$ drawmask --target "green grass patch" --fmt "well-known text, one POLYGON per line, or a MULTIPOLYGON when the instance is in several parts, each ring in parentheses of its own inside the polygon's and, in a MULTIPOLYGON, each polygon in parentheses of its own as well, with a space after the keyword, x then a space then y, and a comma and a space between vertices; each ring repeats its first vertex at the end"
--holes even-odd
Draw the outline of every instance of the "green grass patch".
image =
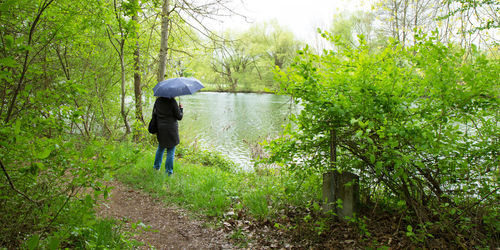
POLYGON ((199 215, 211 218, 219 218, 229 211, 242 211, 258 220, 270 219, 276 216, 278 210, 285 204, 300 204, 320 197, 320 192, 317 184, 320 179, 310 178, 306 180, 297 180, 292 177, 278 171, 273 174, 258 174, 254 172, 245 172, 226 168, 229 166, 219 157, 206 157, 205 150, 198 153, 190 152, 188 158, 176 159, 174 166, 174 175, 169 177, 164 172, 164 164, 160 171, 153 170, 154 151, 152 147, 134 166, 126 167, 119 170, 117 174, 117 179, 133 187, 142 189, 166 202, 177 204, 194 212, 199 215), (200 163, 195 163, 198 156, 200 163), (218 164, 225 164, 221 168, 218 164))

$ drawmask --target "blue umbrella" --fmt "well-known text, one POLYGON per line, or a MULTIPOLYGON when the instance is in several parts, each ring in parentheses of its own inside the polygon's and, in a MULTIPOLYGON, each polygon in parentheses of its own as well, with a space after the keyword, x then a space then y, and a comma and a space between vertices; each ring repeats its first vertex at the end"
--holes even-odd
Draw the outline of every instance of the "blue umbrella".
POLYGON ((165 80, 160 82, 153 88, 154 96, 172 98, 177 96, 186 95, 192 94, 204 87, 200 81, 194 78, 178 77, 177 78, 173 78, 165 80))

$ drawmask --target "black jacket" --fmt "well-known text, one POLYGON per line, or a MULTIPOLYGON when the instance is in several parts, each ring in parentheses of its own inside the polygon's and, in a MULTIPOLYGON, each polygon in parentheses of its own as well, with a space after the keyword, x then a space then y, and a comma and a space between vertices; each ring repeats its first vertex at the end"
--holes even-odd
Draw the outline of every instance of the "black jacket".
POLYGON ((179 144, 178 121, 183 118, 183 109, 179 107, 177 103, 174 98, 169 98, 159 97, 155 102, 153 110, 157 115, 158 129, 157 137, 159 144, 163 147, 167 148, 171 148, 179 144))

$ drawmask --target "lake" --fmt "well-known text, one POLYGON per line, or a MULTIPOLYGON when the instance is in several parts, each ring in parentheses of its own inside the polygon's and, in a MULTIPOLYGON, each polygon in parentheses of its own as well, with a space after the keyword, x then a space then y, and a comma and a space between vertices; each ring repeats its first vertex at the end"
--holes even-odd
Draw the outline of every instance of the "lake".
POLYGON ((283 130, 282 125, 289 123, 288 116, 291 112, 296 112, 296 106, 292 105, 290 97, 270 94, 240 93, 199 92, 193 95, 180 97, 180 101, 184 107, 184 118, 179 124, 181 143, 195 144, 203 148, 218 151, 245 169, 249 169, 252 165, 251 148, 264 139, 276 137, 283 130))

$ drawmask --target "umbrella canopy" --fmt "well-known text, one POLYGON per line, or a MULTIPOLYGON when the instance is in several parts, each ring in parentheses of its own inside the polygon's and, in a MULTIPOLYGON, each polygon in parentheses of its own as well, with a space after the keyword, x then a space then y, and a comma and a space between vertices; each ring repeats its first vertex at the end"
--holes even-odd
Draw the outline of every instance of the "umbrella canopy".
POLYGON ((173 97, 192 94, 204 87, 200 81, 195 78, 178 77, 176 78, 171 78, 160 82, 153 88, 154 96, 161 97, 173 98, 173 97))

